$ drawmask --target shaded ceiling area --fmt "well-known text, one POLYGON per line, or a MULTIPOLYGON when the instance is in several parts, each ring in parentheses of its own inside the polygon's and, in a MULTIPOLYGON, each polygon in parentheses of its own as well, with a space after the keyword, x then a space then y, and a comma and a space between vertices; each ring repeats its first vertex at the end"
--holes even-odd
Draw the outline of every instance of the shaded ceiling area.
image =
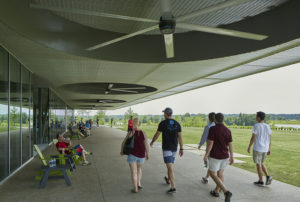
MULTIPOLYGON (((0 44, 22 62, 34 75, 34 84, 38 86, 50 87, 71 107, 83 109, 115 109, 159 98, 218 83, 299 62, 300 58, 300 1, 292 0, 267 0, 261 1, 253 0, 212 13, 189 19, 188 22, 207 26, 224 28, 267 35, 268 39, 257 41, 182 29, 177 28, 174 37, 175 57, 170 59, 165 58, 164 41, 160 33, 156 30, 92 51, 85 51, 87 47, 145 28, 154 23, 136 22, 112 19, 105 17, 83 15, 39 9, 30 8, 30 3, 38 4, 44 6, 73 9, 83 9, 89 11, 100 11, 109 13, 154 19, 158 20, 160 16, 159 1, 115 0, 84 1, 76 0, 34 0, 30 1, 2 0, 0 8, 0 44)), ((172 6, 174 15, 179 16, 225 2, 224 0, 174 0, 172 6)))

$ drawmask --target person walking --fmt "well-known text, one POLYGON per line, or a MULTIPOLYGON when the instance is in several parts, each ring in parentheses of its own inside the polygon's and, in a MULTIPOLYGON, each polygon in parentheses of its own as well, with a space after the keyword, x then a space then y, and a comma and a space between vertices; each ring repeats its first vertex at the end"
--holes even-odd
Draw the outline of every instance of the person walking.
POLYGON ((168 177, 165 176, 165 182, 168 184, 172 183, 171 184, 171 188, 166 192, 169 193, 176 193, 175 182, 173 167, 173 166, 175 159, 176 153, 177 155, 178 142, 179 140, 180 148, 179 152, 180 158, 183 154, 183 149, 182 132, 180 124, 176 121, 177 120, 172 119, 173 110, 170 108, 166 108, 164 111, 163 109, 165 120, 160 122, 157 131, 154 136, 150 144, 152 148, 154 143, 155 142, 161 133, 162 133, 162 146, 164 161, 166 165, 167 169, 168 177))
POLYGON ((271 132, 270 126, 265 123, 264 122, 265 117, 265 113, 260 111, 261 112, 257 112, 256 119, 258 123, 256 123, 253 127, 252 136, 249 145, 248 149, 248 153, 250 153, 251 148, 254 143, 253 150, 253 160, 256 165, 259 179, 257 182, 254 182, 254 185, 260 186, 264 186, 263 177, 263 172, 266 176, 266 185, 270 185, 272 181, 272 177, 269 174, 267 168, 264 164, 265 159, 266 161, 266 156, 270 154, 271 138, 272 130, 271 132))
POLYGON ((132 193, 136 193, 143 188, 141 184, 142 172, 142 165, 144 161, 149 159, 149 152, 148 139, 146 133, 140 129, 141 121, 137 118, 136 118, 132 121, 134 122, 134 126, 133 130, 128 132, 125 138, 122 143, 120 155, 122 156, 124 155, 123 153, 124 145, 127 139, 133 136, 134 136, 134 146, 131 152, 128 156, 127 161, 129 165, 131 171, 131 175, 133 186, 132 193))
POLYGON ((130 116, 130 119, 128 121, 128 132, 133 130, 134 125, 133 116, 130 116))
POLYGON ((209 143, 206 153, 203 159, 206 164, 208 160, 208 164, 210 175, 216 184, 216 188, 209 193, 215 197, 219 197, 220 190, 222 190, 225 196, 225 202, 230 202, 232 195, 232 193, 225 187, 224 182, 224 171, 228 164, 232 165, 234 161, 233 158, 233 151, 231 131, 223 124, 224 116, 222 113, 217 113, 215 116, 216 125, 210 128, 208 137, 209 143), (227 152, 229 147, 229 153, 227 152))
MULTIPOLYGON (((206 151, 209 144, 208 139, 209 129, 214 126, 215 126, 215 114, 214 112, 210 112, 208 116, 209 122, 205 127, 205 128, 202 135, 198 148, 200 150, 202 146, 203 146, 205 142, 206 144, 206 151)), ((210 173, 208 169, 207 172, 207 173, 205 177, 202 177, 202 178, 201 182, 205 184, 207 184, 209 180, 209 175, 210 177, 209 173, 210 173)))

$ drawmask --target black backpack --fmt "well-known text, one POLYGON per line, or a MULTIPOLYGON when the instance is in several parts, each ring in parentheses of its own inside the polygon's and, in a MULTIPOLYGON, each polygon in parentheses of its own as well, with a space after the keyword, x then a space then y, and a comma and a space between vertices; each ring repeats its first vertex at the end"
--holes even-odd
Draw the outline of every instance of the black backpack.
POLYGON ((123 152, 123 154, 128 155, 130 155, 132 150, 133 150, 134 146, 134 133, 132 130, 133 135, 132 133, 132 136, 127 139, 124 145, 123 152))

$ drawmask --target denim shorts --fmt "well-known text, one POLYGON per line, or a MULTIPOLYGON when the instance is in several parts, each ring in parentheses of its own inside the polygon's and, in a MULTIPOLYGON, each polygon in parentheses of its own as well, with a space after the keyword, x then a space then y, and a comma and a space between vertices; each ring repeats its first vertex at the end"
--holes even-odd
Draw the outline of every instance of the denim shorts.
POLYGON ((163 153, 164 161, 166 164, 169 163, 174 163, 177 152, 177 150, 163 150, 163 153))
POLYGON ((127 162, 130 163, 134 163, 143 164, 145 160, 145 158, 140 158, 135 156, 131 154, 129 156, 128 154, 127 162))

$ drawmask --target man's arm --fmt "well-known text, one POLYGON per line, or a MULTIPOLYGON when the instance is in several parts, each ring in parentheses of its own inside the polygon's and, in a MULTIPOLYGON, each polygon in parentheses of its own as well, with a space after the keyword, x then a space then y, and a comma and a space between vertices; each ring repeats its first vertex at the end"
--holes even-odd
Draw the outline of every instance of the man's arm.
POLYGON ((157 140, 161 132, 162 131, 157 131, 154 136, 150 144, 151 147, 153 147, 153 143, 157 140))
POLYGON ((214 142, 215 141, 211 140, 210 139, 209 144, 207 148, 206 153, 203 159, 204 161, 204 163, 206 163, 208 159, 208 157, 212 149, 214 142))
POLYGON ((229 163, 231 166, 234 162, 233 155, 233 147, 232 142, 229 142, 229 146, 230 158, 229 163))
POLYGON ((250 151, 252 146, 254 143, 256 138, 256 134, 253 133, 250 141, 248 149, 248 153, 252 152, 250 151))
POLYGON ((145 138, 144 142, 146 151, 146 160, 150 159, 149 158, 149 149, 148 140, 147 136, 145 132, 143 132, 144 136, 144 140, 145 138))
POLYGON ((198 149, 200 149, 207 140, 209 132, 209 128, 206 126, 203 132, 200 143, 199 144, 198 149))
POLYGON ((271 146, 271 134, 270 136, 270 140, 268 152, 267 154, 270 155, 271 151, 270 152, 271 146))
POLYGON ((180 146, 180 148, 179 155, 182 156, 183 154, 183 143, 182 136, 182 132, 178 132, 178 138, 180 146))

